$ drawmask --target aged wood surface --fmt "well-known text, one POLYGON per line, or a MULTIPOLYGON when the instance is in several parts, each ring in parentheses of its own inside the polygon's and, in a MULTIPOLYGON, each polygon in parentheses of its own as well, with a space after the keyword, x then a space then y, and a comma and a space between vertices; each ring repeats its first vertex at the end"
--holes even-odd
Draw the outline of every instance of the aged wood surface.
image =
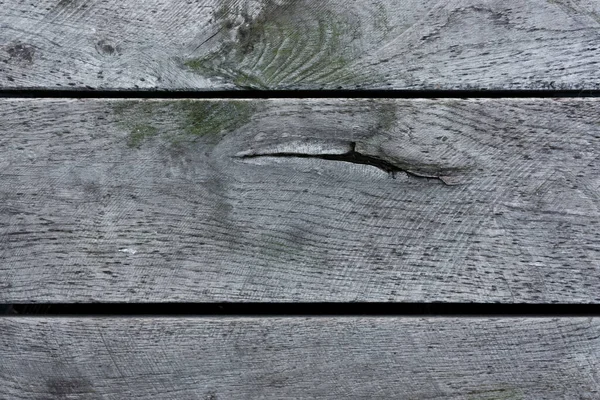
POLYGON ((0 317, 0 398, 13 400, 112 399, 321 399, 395 399, 518 400, 560 399, 593 400, 600 396, 600 320, 596 318, 506 318, 494 319, 438 318, 423 319, 391 317, 387 318, 158 318, 18 318, 0 317))
POLYGON ((102 88, 219 89, 242 88, 279 89, 364 89, 368 88, 391 89, 599 89, 600 2, 593 0, 537 0, 519 1, 459 0, 198 0, 97 1, 81 0, 11 0, 0 2, 0 85, 5 88, 102 88))
POLYGON ((5 99, 1 101, 0 136, 0 302, 87 301, 418 301, 534 302, 596 303, 600 298, 600 103, 597 99, 369 100, 136 100, 5 99))

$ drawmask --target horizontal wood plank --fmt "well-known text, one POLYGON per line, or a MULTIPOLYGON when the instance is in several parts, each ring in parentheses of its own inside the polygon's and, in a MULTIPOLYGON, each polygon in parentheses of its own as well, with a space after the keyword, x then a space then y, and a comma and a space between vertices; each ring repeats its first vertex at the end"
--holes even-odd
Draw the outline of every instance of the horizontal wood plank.
POLYGON ((600 300, 600 105, 598 99, 370 100, 129 100, 3 99, 0 120, 0 302, 177 301, 344 301, 596 303, 600 300))
POLYGON ((46 399, 204 399, 375 399, 521 400, 554 399, 592 400, 600 397, 600 320, 596 318, 506 318, 490 319, 448 318, 267 318, 20 318, 0 317, 0 397, 13 400, 46 399))
POLYGON ((366 2, 362 0, 150 0, 146 1, 28 0, 0 1, 0 88, 206 89, 426 89, 599 89, 600 3, 594 0, 538 0, 516 1, 454 0, 377 0, 366 2))

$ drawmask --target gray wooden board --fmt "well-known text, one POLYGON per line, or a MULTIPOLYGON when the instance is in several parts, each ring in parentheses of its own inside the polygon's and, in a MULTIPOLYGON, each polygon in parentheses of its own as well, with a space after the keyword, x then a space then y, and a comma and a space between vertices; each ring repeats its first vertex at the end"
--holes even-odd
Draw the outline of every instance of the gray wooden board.
POLYGON ((600 2, 596 0, 530 0, 526 1, 452 0, 201 0, 105 0, 99 1, 77 0, 0 0, 0 88, 101 88, 220 89, 243 88, 278 89, 367 89, 599 89, 600 2))
POLYGON ((190 100, 3 99, 0 103, 0 302, 175 301, 355 301, 534 302, 598 303, 600 296, 600 103, 597 99, 369 100, 364 99, 190 100), (395 180, 385 167, 396 168, 395 180))
POLYGON ((0 398, 14 400, 119 399, 337 399, 545 400, 550 399, 596 400, 600 395, 600 320, 596 318, 473 318, 432 318, 426 319, 391 317, 241 318, 160 318, 156 317, 94 318, 0 317, 0 398))

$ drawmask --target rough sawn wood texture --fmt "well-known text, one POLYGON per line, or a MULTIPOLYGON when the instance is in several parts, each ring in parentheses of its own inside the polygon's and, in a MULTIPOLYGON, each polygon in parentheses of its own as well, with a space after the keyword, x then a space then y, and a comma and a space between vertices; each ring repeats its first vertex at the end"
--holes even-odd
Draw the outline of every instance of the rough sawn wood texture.
POLYGON ((596 400, 600 395, 600 324, 598 318, 475 318, 294 318, 44 318, 0 318, 0 398, 15 400, 111 399, 202 400, 235 399, 383 399, 528 400, 549 399, 596 400))
POLYGON ((80 0, 0 0, 0 87, 6 88, 217 89, 247 88, 270 89, 599 89, 600 3, 594 0, 532 0, 524 1, 454 0, 199 0, 94 1, 80 0))
POLYGON ((166 301, 346 301, 594 303, 600 301, 600 103, 597 99, 407 100, 169 100, 147 101, 123 100, 7 99, 0 101, 0 211, 0 302, 166 301))

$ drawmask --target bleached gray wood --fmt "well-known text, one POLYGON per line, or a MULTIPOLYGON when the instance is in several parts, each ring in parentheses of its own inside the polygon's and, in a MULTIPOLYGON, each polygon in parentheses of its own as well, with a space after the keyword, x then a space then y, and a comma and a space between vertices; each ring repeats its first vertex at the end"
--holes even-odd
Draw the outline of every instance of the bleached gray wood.
POLYGON ((525 1, 453 0, 197 0, 94 1, 80 0, 0 1, 0 88, 101 88, 220 89, 243 88, 278 89, 373 89, 599 89, 600 2, 593 0, 529 0, 525 1))
POLYGON ((596 99, 373 100, 355 99, 157 101, 34 99, 0 101, 0 302, 161 301, 353 301, 542 302, 597 303, 600 298, 600 102, 596 99), (396 169, 395 176, 376 166, 351 162, 353 157, 396 169))
POLYGON ((112 399, 316 399, 411 399, 486 400, 593 400, 600 396, 600 321, 596 318, 508 318, 486 319, 454 318, 261 318, 26 318, 0 317, 0 398, 13 400, 112 399))

